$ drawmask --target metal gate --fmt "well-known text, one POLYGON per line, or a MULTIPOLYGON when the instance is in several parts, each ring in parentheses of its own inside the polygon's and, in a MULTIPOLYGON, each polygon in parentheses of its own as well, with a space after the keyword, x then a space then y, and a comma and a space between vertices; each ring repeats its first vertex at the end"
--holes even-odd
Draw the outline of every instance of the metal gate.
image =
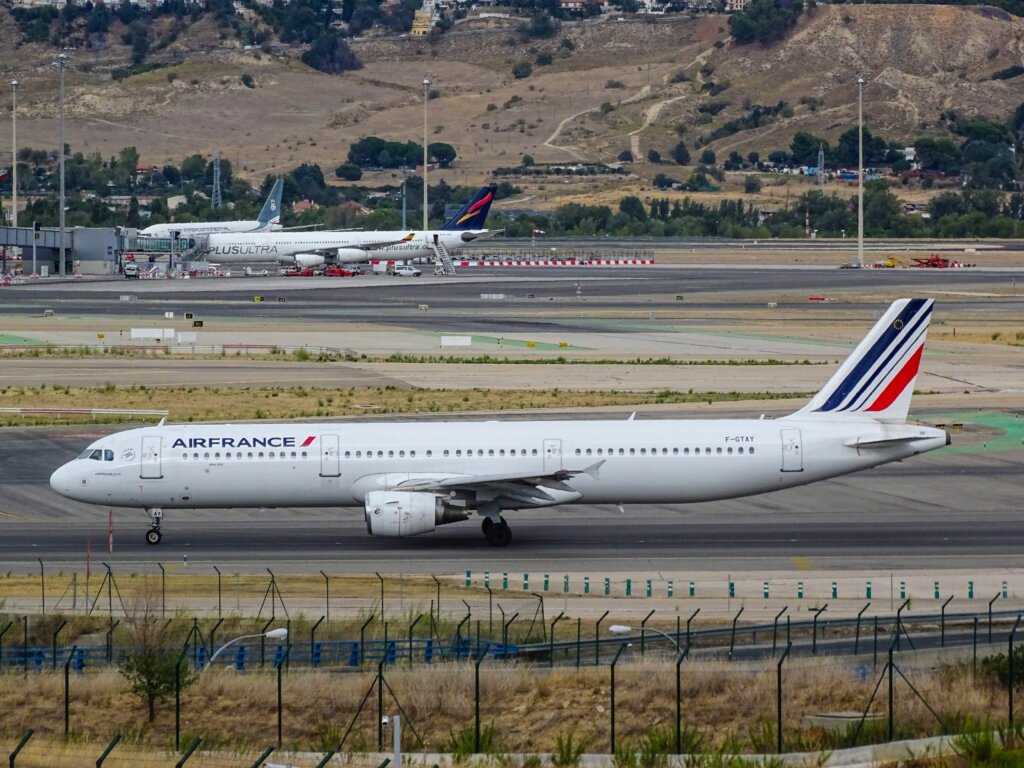
POLYGON ((340 463, 339 436, 336 434, 325 434, 320 436, 321 467, 320 472, 320 476, 325 477, 337 477, 341 475, 340 463))
POLYGON ((161 455, 162 451, 162 438, 158 436, 144 436, 142 439, 142 450, 141 455, 140 478, 145 479, 162 479, 161 455))
POLYGON ((545 439, 543 442, 544 458, 544 472, 554 472, 562 469, 562 441, 559 439, 545 439))
POLYGON ((797 428, 785 428, 781 430, 782 448, 782 464, 781 471, 786 472, 803 472, 801 440, 801 431, 797 428))

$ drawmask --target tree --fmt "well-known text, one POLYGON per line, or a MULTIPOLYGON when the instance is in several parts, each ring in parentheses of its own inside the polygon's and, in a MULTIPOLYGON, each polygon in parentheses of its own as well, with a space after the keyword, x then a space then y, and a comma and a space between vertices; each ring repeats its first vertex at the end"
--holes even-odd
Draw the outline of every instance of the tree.
POLYGON ((457 156, 456 151, 453 146, 447 143, 439 142, 428 144, 428 155, 436 161, 441 168, 448 168, 457 156))
POLYGON ((619 162, 630 163, 634 161, 633 155, 631 151, 627 149, 620 152, 617 158, 619 162))
POLYGON ((167 644, 156 622, 147 616, 134 630, 135 650, 126 654, 120 671, 129 683, 129 692, 138 697, 147 704, 149 722, 154 722, 157 702, 167 699, 175 692, 176 676, 182 690, 197 679, 194 673, 180 657, 180 650, 173 644, 167 644))
POLYGON ((648 161, 656 164, 661 162, 661 155, 657 150, 652 148, 648 151, 647 156, 648 161))
POLYGON ((329 29, 318 36, 311 48, 302 55, 302 61, 313 69, 330 74, 339 74, 345 71, 362 69, 362 65, 336 30, 329 29))
POLYGON ((700 162, 702 165, 706 165, 710 166, 715 164, 716 160, 716 156, 714 151, 710 149, 705 149, 702 153, 700 157, 700 162))
POLYGON ((643 203, 637 196, 628 196, 621 199, 619 205, 620 212, 637 221, 646 221, 648 217, 643 203))
POLYGON ((685 166, 690 164, 690 154, 684 141, 679 141, 672 150, 672 155, 673 159, 677 164, 685 166))
POLYGON ((194 154, 184 159, 181 165, 181 177, 190 180, 201 179, 204 177, 207 166, 207 162, 203 156, 199 154, 194 154))
POLYGON ((513 66, 512 73, 516 79, 524 79, 529 77, 532 72, 532 65, 527 61, 523 60, 518 62, 513 66))
POLYGON ((344 162, 336 169, 335 173, 338 178, 348 181, 358 181, 362 175, 362 169, 356 164, 349 162, 344 162))
POLYGON ((535 161, 532 155, 527 154, 522 156, 521 165, 523 168, 533 166, 535 161))
POLYGON ((760 192, 762 188, 762 184, 761 179, 757 176, 749 173, 744 180, 744 192, 748 194, 755 194, 760 192))

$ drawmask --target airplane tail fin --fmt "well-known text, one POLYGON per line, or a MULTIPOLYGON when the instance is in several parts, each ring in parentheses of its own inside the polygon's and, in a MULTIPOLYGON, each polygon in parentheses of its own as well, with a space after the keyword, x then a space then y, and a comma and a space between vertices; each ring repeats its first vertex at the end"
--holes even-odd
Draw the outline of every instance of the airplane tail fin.
POLYGON ((496 186, 482 187, 459 212, 442 226, 443 230, 468 230, 483 229, 492 202, 496 191, 496 186))
POLYGON ((905 422, 919 367, 934 301, 930 299, 901 299, 894 302, 819 393, 794 416, 828 416, 840 414, 861 414, 886 422, 905 422))
POLYGON ((280 223, 280 212, 283 187, 283 181, 279 178, 275 182, 267 199, 259 215, 258 219, 261 230, 280 223))

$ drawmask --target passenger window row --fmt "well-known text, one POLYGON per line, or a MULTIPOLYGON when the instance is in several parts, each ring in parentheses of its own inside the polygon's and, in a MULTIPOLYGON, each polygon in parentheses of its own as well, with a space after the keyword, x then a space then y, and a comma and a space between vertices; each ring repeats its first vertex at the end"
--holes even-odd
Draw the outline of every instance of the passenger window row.
POLYGON ((741 446, 736 448, 730 447, 725 448, 719 447, 713 449, 709 447, 700 448, 696 447, 692 449, 689 447, 657 448, 606 448, 587 449, 575 448, 575 455, 580 456, 584 455, 589 456, 639 455, 644 456, 693 455, 710 455, 714 453, 718 455, 727 454, 754 455, 754 446, 746 447, 741 446))

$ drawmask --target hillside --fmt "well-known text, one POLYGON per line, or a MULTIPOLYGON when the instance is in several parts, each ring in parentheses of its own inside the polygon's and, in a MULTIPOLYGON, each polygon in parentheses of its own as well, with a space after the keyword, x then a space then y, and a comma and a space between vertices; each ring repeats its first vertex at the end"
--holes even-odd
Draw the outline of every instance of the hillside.
MULTIPOLYGON (((215 46, 217 34, 198 25, 150 58, 168 66, 115 83, 108 71, 126 62, 130 53, 113 28, 99 51, 78 51, 67 81, 67 140, 74 150, 111 155, 125 145, 136 145, 145 163, 179 162, 186 154, 219 152, 251 179, 313 161, 332 175, 352 140, 370 133, 397 140, 420 140, 423 128, 422 78, 429 75, 441 96, 428 102, 429 141, 449 142, 459 151, 456 167, 443 173, 450 183, 477 183, 498 166, 518 165, 524 153, 543 163, 581 159, 613 162, 627 148, 640 160, 630 168, 640 179, 550 180, 529 186, 538 201, 575 192, 595 197, 640 187, 658 171, 686 175, 677 165, 650 165, 645 158, 652 148, 666 157, 681 137, 693 151, 724 123, 748 115, 752 105, 788 104, 773 122, 709 142, 722 160, 730 152, 786 150, 794 132, 802 129, 832 140, 856 123, 857 74, 867 73, 864 108, 868 128, 887 139, 912 141, 918 135, 943 133, 942 112, 1006 119, 1022 100, 1019 78, 993 81, 992 73, 1024 61, 1024 21, 993 8, 944 6, 843 5, 814 8, 785 40, 771 47, 731 45, 726 16, 662 17, 657 20, 568 24, 553 38, 522 43, 511 26, 473 30, 466 24, 434 41, 392 38, 359 40, 352 45, 365 67, 338 77, 313 72, 297 60, 298 49, 267 52, 215 46), (511 76, 514 63, 534 61, 533 74, 522 80, 511 76), (537 55, 551 52, 552 64, 536 66, 537 55), (256 81, 253 89, 240 82, 246 72, 256 81), (572 41, 571 50, 559 50, 562 38, 572 41)), ((10 12, 0 7, 0 67, 23 82, 19 97, 19 134, 22 146, 44 147, 57 144, 57 76, 49 65, 54 50, 38 45, 13 46, 10 12)), ((393 173, 375 177, 390 183, 393 173)), ((9 116, 9 91, 3 98, 9 116)))

